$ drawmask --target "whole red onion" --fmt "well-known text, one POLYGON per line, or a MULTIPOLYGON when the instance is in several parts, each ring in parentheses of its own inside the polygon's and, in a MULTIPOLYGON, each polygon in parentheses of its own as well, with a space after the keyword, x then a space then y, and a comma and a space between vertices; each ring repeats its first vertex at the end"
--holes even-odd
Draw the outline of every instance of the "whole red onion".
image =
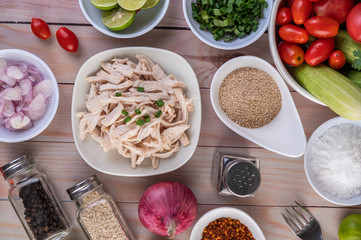
POLYGON ((161 236, 167 236, 171 239, 173 239, 175 235, 182 233, 192 225, 197 215, 197 201, 193 193, 189 188, 182 184, 177 182, 160 182, 149 187, 142 196, 138 208, 139 217, 143 225, 150 231, 161 236))

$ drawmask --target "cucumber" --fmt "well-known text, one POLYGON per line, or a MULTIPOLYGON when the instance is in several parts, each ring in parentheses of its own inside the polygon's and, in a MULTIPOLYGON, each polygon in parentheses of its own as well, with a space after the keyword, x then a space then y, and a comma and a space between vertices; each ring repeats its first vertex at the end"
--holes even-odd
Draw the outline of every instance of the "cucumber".
POLYGON ((340 29, 337 34, 335 38, 335 48, 342 51, 345 55, 347 63, 351 65, 352 65, 352 67, 358 70, 361 70, 361 60, 360 58, 355 56, 354 53, 356 51, 361 51, 361 44, 353 40, 349 35, 347 31, 340 29))
POLYGON ((313 67, 305 63, 291 69, 293 75, 302 86, 324 103, 332 110, 339 115, 350 120, 361 120, 361 89, 349 79, 340 73, 325 65, 321 64, 313 67))
POLYGON ((341 70, 341 73, 352 81, 361 88, 361 71, 358 71, 353 69, 348 66, 345 66, 344 69, 341 70))

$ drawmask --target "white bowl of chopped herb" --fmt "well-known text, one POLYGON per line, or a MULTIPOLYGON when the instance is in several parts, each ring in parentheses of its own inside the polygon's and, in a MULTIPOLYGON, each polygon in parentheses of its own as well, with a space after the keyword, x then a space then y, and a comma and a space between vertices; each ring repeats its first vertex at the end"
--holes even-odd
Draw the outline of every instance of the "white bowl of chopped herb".
POLYGON ((208 45, 218 49, 231 50, 243 48, 251 44, 261 37, 267 28, 268 26, 273 4, 273 0, 250 1, 248 0, 223 1, 207 0, 183 0, 183 12, 188 25, 193 33, 202 41, 208 45))
POLYGON ((244 56, 234 58, 223 64, 218 70, 213 78, 210 91, 211 102, 214 110, 222 122, 233 131, 243 137, 273 152, 290 157, 299 157, 304 154, 306 147, 306 138, 301 121, 289 90, 286 84, 275 68, 263 59, 252 56, 244 56))

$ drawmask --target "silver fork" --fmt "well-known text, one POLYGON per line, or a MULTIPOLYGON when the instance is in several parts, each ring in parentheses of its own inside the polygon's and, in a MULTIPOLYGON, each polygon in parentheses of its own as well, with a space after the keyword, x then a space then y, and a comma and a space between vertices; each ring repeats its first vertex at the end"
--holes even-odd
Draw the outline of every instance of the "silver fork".
POLYGON ((305 240, 323 240, 322 234, 320 226, 318 222, 309 211, 305 209, 302 205, 295 201, 297 206, 290 205, 291 212, 286 208, 287 215, 281 213, 283 217, 291 229, 300 239, 305 240))

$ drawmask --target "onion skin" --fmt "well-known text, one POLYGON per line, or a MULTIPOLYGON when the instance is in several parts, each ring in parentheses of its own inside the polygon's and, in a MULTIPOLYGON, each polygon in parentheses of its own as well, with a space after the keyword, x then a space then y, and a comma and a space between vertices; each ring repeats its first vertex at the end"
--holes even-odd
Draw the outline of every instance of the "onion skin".
POLYGON ((143 225, 151 232, 161 236, 166 236, 172 239, 177 235, 188 229, 193 223, 196 217, 198 208, 197 201, 193 193, 189 188, 182 184, 177 182, 160 182, 149 187, 142 196, 138 208, 138 215, 143 225))

